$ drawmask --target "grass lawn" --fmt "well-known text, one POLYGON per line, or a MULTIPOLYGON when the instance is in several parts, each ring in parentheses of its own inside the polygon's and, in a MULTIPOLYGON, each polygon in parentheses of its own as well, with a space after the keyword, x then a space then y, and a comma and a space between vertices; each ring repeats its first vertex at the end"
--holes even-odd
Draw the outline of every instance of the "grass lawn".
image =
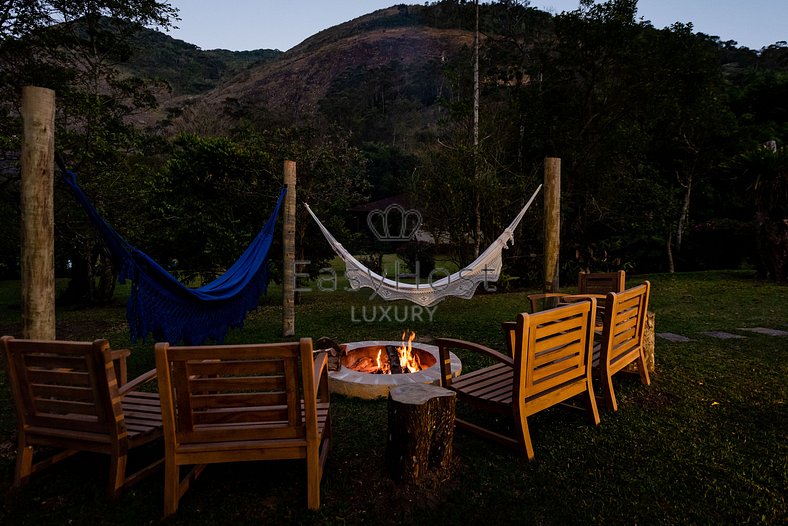
MULTIPOLYGON (((657 338, 656 367, 650 387, 641 386, 636 376, 614 378, 620 411, 614 415, 600 408, 602 423, 598 428, 589 427, 583 415, 555 407, 529 419, 537 460, 529 464, 501 447, 458 432, 455 436, 455 467, 447 480, 428 480, 421 486, 398 486, 389 479, 385 470, 386 400, 364 401, 333 396, 334 438, 322 484, 322 507, 317 513, 306 510, 305 465, 297 462, 249 463, 210 466, 182 499, 178 514, 166 524, 244 524, 277 523, 342 524, 595 524, 785 524, 788 519, 788 338, 740 331, 746 326, 788 330, 788 288, 755 281, 746 271, 630 276, 628 286, 648 278, 652 283, 651 310, 656 313, 656 331, 682 334, 692 341, 676 344, 657 338), (701 334, 715 329, 746 335, 746 339, 719 340, 701 334)), ((47 524, 156 524, 162 521, 162 476, 154 476, 126 492, 115 505, 104 500, 107 460, 83 453, 35 477, 21 491, 12 490, 15 455, 15 417, 4 370, 0 372, 0 490, 5 498, 0 509, 0 525, 47 524)), ((448 299, 431 311, 412 311, 412 304, 371 301, 369 291, 345 292, 341 280, 337 291, 305 291, 297 308, 297 336, 329 336, 339 341, 398 338, 405 326, 416 331, 418 342, 445 335, 471 340, 502 349, 499 323, 526 309, 526 292, 477 294, 471 301, 448 299)), ((121 300, 102 308, 58 310, 58 337, 68 339, 108 338, 115 348, 129 346, 121 300)), ((249 315, 245 329, 231 332, 228 342, 281 340, 280 290, 272 288, 259 309, 249 315)), ((17 282, 0 282, 0 333, 21 335, 17 282)), ((153 367, 152 341, 133 346, 132 373, 153 367)), ((467 372, 484 364, 481 360, 458 353, 467 372)))

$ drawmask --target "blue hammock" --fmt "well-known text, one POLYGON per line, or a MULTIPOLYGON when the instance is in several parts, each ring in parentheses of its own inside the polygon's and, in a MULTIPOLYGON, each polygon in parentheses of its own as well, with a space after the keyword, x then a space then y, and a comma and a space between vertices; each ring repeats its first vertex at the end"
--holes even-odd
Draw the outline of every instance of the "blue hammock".
POLYGON ((132 286, 127 306, 127 318, 132 343, 151 334, 156 339, 174 343, 182 341, 187 344, 198 345, 210 338, 221 344, 230 327, 242 327, 246 313, 257 308, 259 296, 266 292, 269 279, 267 259, 279 210, 286 192, 283 188, 271 216, 247 249, 227 271, 215 280, 199 288, 188 288, 146 254, 133 246, 121 236, 103 219, 78 185, 76 176, 71 170, 63 170, 63 178, 96 227, 107 246, 119 273, 118 279, 121 284, 130 278, 132 286))

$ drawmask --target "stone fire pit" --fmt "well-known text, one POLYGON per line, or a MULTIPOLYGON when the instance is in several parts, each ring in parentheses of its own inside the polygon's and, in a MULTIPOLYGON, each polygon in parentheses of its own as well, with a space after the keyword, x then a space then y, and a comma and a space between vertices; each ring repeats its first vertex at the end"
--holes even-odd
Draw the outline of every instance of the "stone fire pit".
MULTIPOLYGON (((348 365, 361 356, 372 356, 377 355, 378 351, 388 346, 400 346, 402 342, 388 341, 363 341, 347 343, 347 355, 342 358, 342 365, 338 371, 329 371, 329 380, 330 392, 338 394, 365 399, 371 399, 387 397, 390 389, 396 386, 414 383, 440 385, 440 368, 438 364, 438 350, 436 346, 416 342, 412 343, 413 352, 419 354, 422 364, 430 366, 417 372, 396 374, 377 374, 360 372, 350 369, 348 365)), ((461 361, 454 353, 450 353, 451 369, 452 377, 458 377, 461 372, 461 361)))

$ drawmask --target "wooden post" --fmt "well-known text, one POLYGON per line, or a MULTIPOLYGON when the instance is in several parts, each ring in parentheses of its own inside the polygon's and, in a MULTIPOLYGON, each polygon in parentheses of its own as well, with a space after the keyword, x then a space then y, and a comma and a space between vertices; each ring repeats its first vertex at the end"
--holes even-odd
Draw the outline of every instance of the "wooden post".
POLYGON ((284 160, 284 183, 287 188, 287 192, 284 203, 283 250, 283 336, 293 336, 295 332, 295 235, 296 221, 296 162, 288 160, 284 160))
POLYGON ((558 292, 559 286, 560 221, 560 197, 561 159, 549 157, 545 159, 544 172, 544 213, 545 217, 544 244, 544 292, 558 292))
POLYGON ((417 482, 430 472, 440 477, 447 475, 451 467, 456 405, 456 395, 453 391, 434 385, 413 383, 391 388, 389 392, 388 405, 388 437, 385 456, 390 473, 395 480, 408 483, 417 482))
POLYGON ((49 89, 27 86, 23 88, 21 113, 23 124, 23 138, 21 162, 21 300, 22 332, 23 338, 52 340, 56 337, 55 310, 54 233, 54 134, 55 92, 49 89))

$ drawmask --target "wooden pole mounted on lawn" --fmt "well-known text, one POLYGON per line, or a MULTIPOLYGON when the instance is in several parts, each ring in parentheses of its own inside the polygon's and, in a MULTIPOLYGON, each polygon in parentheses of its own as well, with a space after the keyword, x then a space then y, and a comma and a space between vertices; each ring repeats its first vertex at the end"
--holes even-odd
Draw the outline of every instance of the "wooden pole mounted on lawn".
POLYGON ((295 240, 296 218, 296 162, 289 160, 284 160, 284 183, 287 189, 284 204, 283 249, 283 336, 293 336, 295 332, 295 311, 294 307, 295 299, 295 240))
POLYGON ((20 197, 21 219, 21 309, 23 338, 52 340, 56 337, 55 310, 54 232, 54 134, 55 92, 45 88, 25 86, 22 93, 23 140, 21 162, 21 193, 20 197))
POLYGON ((547 157, 544 162, 544 210, 545 220, 544 243, 544 292, 558 292, 559 284, 560 221, 560 211, 561 191, 560 187, 561 175, 561 158, 547 157))

